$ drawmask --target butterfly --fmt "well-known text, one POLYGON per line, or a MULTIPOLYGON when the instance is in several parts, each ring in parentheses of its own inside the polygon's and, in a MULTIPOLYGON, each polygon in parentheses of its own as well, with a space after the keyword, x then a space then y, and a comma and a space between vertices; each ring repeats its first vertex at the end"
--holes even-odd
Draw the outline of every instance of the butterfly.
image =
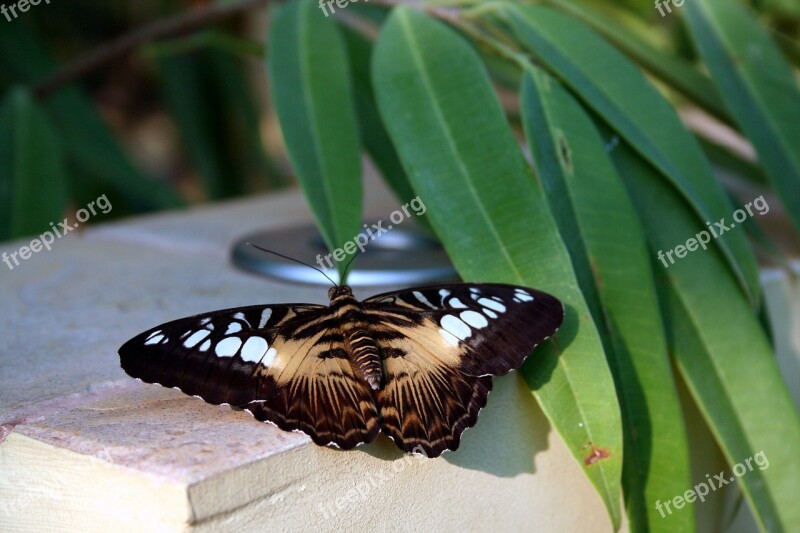
POLYGON ((329 290, 330 305, 296 304, 260 305, 222 310, 172 321, 144 332, 125 343, 119 350, 123 370, 135 379, 179 389, 213 404, 226 404, 249 411, 257 420, 273 423, 283 430, 304 432, 317 444, 347 449, 373 441, 383 431, 401 450, 436 457, 446 450, 457 450, 464 429, 474 426, 492 388, 492 378, 519 368, 535 347, 553 335, 563 322, 564 310, 560 300, 543 292, 511 285, 457 283, 387 292, 359 302, 348 285, 336 285, 329 290))

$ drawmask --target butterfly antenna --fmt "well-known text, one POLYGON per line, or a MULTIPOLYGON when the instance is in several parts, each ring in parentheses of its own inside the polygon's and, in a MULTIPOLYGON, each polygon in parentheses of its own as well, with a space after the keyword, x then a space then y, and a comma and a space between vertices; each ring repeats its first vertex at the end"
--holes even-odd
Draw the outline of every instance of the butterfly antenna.
POLYGON ((339 285, 333 280, 322 270, 312 265, 288 256, 279 253, 259 246, 249 242, 246 243, 246 244, 264 252, 272 254, 277 256, 311 268, 317 271, 330 281, 335 287, 339 285))
POLYGON ((348 271, 350 267, 358 256, 358 254, 354 254, 350 259, 345 266, 342 277, 343 280, 346 280, 347 278, 348 271))

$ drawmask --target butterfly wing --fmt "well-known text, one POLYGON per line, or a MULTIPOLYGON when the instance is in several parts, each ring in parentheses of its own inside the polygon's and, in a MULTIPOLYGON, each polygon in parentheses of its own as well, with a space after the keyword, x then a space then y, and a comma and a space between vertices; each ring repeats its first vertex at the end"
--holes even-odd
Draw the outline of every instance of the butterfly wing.
POLYGON ((247 409, 259 420, 272 422, 283 430, 298 430, 308 434, 316 444, 334 444, 345 449, 373 440, 380 431, 374 398, 368 386, 353 374, 344 352, 343 339, 328 307, 299 304, 292 305, 256 306, 224 310, 169 322, 138 335, 123 345, 119 351, 122 367, 130 375, 146 382, 179 388, 184 393, 197 396, 212 404, 228 404, 247 409))
POLYGON ((486 404, 488 395, 492 388, 492 376, 477 377, 464 374, 457 369, 440 360, 425 347, 424 340, 412 334, 399 344, 407 350, 406 355, 384 358, 384 385, 376 394, 383 432, 393 440, 405 452, 422 452, 425 456, 433 458, 448 450, 455 450, 459 447, 461 435, 464 430, 475 425, 480 411, 486 404))
POLYGON ((408 327, 405 331, 413 331, 418 336, 424 336, 425 345, 439 357, 465 374, 477 376, 493 375, 498 376, 520 367, 536 346, 553 335, 563 322, 564 308, 560 301, 547 293, 523 287, 501 284, 473 284, 463 283, 418 288, 378 295, 365 300, 365 307, 380 314, 388 323, 408 327))
POLYGON ((461 433, 476 423, 479 410, 484 406, 492 386, 491 377, 519 368, 535 346, 553 335, 563 320, 563 306, 557 299, 545 293, 526 288, 499 284, 455 284, 412 289, 383 294, 367 299, 364 304, 374 328, 373 335, 384 362, 384 386, 376 395, 384 431, 406 452, 419 447, 427 456, 437 456, 446 450, 455 450, 459 445, 461 433))

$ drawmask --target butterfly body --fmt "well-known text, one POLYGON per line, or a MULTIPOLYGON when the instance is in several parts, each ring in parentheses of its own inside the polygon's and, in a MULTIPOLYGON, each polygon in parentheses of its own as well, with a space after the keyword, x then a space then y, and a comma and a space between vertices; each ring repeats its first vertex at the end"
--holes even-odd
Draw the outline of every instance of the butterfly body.
POLYGON ((391 292, 358 301, 348 286, 336 286, 329 290, 330 306, 307 304, 262 305, 217 311, 166 323, 136 336, 120 348, 121 365, 127 373, 146 382, 177 388, 213 404, 227 404, 249 410, 256 419, 308 434, 315 443, 347 449, 374 440, 382 430, 404 451, 418 451, 432 458, 458 447, 463 430, 474 425, 492 387, 492 377, 519 368, 535 346, 552 336, 563 321, 563 307, 557 299, 540 291, 510 285, 461 283, 391 292))
POLYGON ((363 379, 369 384, 372 390, 377 390, 381 387, 382 375, 382 368, 380 355, 374 340, 369 331, 369 326, 362 304, 353 296, 351 288, 345 285, 331 288, 329 294, 331 311, 339 320, 338 329, 341 333, 341 337, 347 357, 363 379))

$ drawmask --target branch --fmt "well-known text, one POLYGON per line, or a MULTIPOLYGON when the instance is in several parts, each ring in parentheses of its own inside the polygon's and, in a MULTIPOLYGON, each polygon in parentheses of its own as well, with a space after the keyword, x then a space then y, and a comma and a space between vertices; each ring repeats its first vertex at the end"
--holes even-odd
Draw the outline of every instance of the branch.
POLYGON ((270 0, 243 0, 237 3, 220 5, 214 4, 191 10, 137 29, 93 50, 57 71, 51 76, 33 86, 32 93, 39 99, 45 98, 62 87, 107 64, 123 57, 144 44, 157 40, 187 33, 222 19, 268 3, 270 0))

